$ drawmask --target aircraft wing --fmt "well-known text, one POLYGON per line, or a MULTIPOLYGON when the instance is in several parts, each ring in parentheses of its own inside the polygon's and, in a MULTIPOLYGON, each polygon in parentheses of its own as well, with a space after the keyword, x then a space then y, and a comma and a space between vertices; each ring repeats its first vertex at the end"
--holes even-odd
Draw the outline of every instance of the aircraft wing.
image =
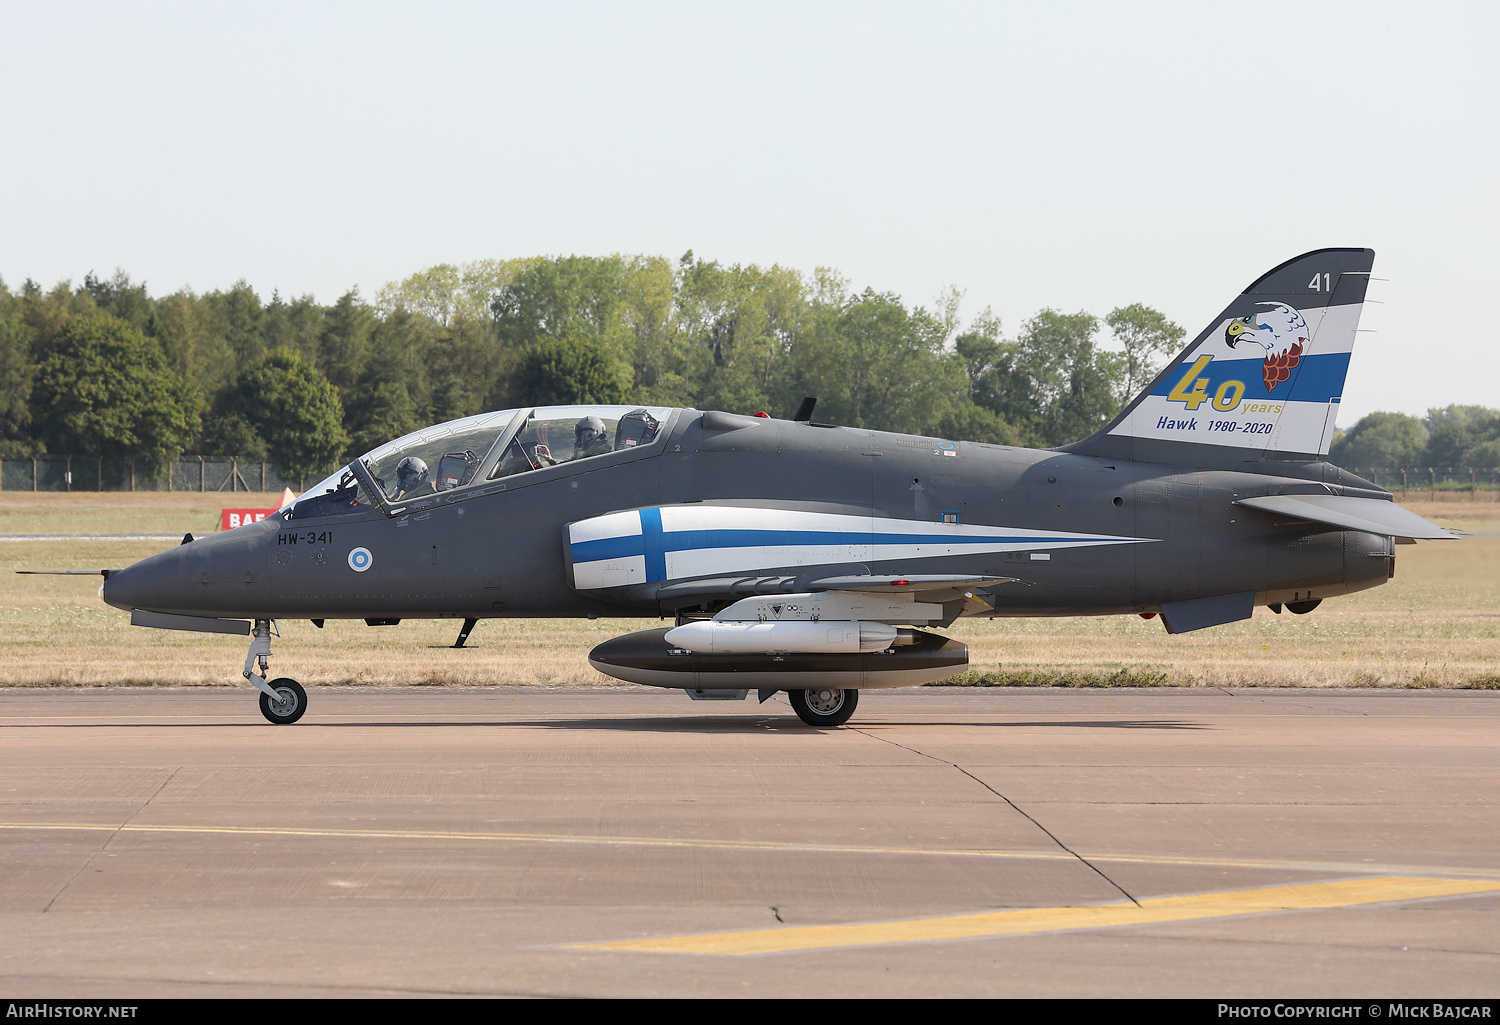
POLYGON ((820 577, 810 582, 809 591, 839 591, 880 595, 912 594, 915 602, 944 605, 946 623, 959 616, 974 616, 993 612, 994 607, 978 589, 1016 582, 1019 578, 964 575, 915 574, 900 576, 863 574, 820 577))
POLYGON ((1019 578, 963 575, 912 574, 908 575, 875 575, 866 574, 818 577, 808 582, 807 590, 814 592, 828 590, 887 594, 910 593, 917 595, 917 600, 930 602, 950 600, 947 592, 953 592, 951 597, 958 597, 979 588, 1014 582, 1019 578))
POLYGON ((650 585, 632 591, 632 597, 681 606, 711 599, 829 591, 890 594, 911 593, 918 601, 941 602, 963 597, 976 589, 1013 582, 1019 578, 971 575, 910 574, 906 575, 845 573, 838 575, 820 575, 815 572, 798 576, 740 576, 707 578, 650 585))
POLYGON ((970 575, 923 574, 896 575, 848 572, 859 567, 826 567, 821 571, 815 571, 798 576, 766 576, 720 577, 649 585, 631 590, 628 601, 642 604, 654 601, 664 608, 680 608, 720 600, 734 601, 760 596, 837 592, 872 595, 910 595, 915 603, 943 607, 944 613, 940 626, 960 617, 990 614, 994 607, 979 589, 1014 582, 1019 578, 970 575), (829 568, 845 571, 836 575, 827 575, 829 568))
POLYGON ((1386 536, 1415 539, 1455 539, 1459 536, 1389 501, 1345 496, 1323 495, 1281 495, 1237 500, 1235 504, 1293 518, 1386 536))

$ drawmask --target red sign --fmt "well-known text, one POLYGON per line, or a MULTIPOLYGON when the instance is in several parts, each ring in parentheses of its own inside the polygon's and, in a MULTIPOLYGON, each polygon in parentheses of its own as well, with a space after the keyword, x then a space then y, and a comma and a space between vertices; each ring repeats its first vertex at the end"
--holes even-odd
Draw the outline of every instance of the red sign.
POLYGON ((221 530, 230 530, 241 526, 260 521, 295 502, 295 496, 289 488, 285 488, 281 494, 279 507, 267 509, 222 509, 221 514, 221 530))
POLYGON ((223 509, 221 513, 221 530, 230 530, 250 523, 258 522, 279 510, 273 509, 223 509))

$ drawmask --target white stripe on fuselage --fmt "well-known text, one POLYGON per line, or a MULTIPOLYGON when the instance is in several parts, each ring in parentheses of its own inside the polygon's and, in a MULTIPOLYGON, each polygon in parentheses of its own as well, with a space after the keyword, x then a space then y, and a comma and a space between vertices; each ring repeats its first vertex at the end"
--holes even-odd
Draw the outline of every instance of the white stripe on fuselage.
MULTIPOLYGON (((1077 532, 935 522, 794 510, 698 505, 660 507, 661 579, 672 580, 829 564, 905 561, 1023 551, 1040 551, 1147 542, 1155 539, 1077 532), (743 531, 754 531, 755 544, 736 543, 743 531)), ((644 583, 653 578, 647 557, 623 549, 601 558, 586 558, 586 549, 574 551, 574 586, 583 589, 644 583)), ((568 525, 572 544, 619 539, 628 545, 643 534, 640 510, 592 518, 568 525)))

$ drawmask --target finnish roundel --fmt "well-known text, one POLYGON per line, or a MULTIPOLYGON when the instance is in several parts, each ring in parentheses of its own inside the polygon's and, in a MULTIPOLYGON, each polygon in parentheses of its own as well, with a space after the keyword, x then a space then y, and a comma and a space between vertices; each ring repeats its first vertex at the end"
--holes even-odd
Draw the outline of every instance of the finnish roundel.
POLYGON ((371 552, 363 547, 357 547, 350 552, 348 558, 348 565, 356 572, 364 572, 372 566, 373 558, 371 552))

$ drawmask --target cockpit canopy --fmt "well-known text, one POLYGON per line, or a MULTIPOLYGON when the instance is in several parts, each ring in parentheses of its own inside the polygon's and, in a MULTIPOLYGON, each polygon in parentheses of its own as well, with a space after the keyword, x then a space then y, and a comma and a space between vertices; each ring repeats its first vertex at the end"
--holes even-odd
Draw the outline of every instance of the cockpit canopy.
POLYGON ((655 444, 672 409, 658 407, 577 405, 505 410, 477 415, 425 428, 374 449, 301 495, 292 513, 295 519, 346 511, 362 506, 395 506, 537 470, 655 444))

